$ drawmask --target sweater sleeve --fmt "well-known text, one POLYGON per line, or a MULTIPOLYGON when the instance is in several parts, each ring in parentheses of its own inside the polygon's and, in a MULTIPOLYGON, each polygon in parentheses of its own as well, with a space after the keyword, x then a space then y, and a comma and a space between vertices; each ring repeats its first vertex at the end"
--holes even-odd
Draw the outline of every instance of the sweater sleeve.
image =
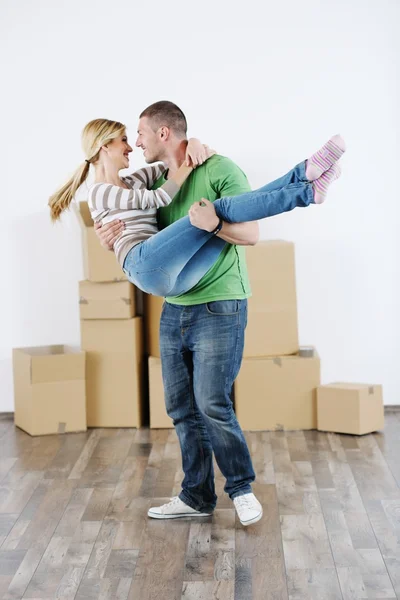
POLYGON ((134 187, 146 188, 146 189, 150 190, 156 182, 166 171, 166 167, 161 163, 144 167, 130 174, 123 177, 124 180, 128 181, 134 187))
POLYGON ((143 188, 126 189, 115 185, 104 183, 98 183, 92 186, 89 193, 88 203, 90 210, 119 209, 124 210, 136 209, 143 210, 164 207, 171 203, 172 199, 179 190, 179 186, 172 181, 167 181, 163 186, 156 190, 150 190, 143 188))

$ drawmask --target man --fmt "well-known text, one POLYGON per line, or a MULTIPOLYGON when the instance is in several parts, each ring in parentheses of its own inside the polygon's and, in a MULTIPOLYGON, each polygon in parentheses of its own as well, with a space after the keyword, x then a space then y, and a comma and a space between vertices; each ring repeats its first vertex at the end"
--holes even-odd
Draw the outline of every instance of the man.
MULTIPOLYGON (((173 420, 180 443, 184 476, 181 494, 163 506, 150 508, 148 515, 153 518, 165 519, 192 516, 208 516, 214 510, 217 499, 214 486, 213 451, 219 468, 226 479, 225 490, 233 501, 242 525, 254 523, 262 517, 262 507, 251 491, 251 484, 255 478, 248 447, 233 410, 230 393, 241 364, 247 315, 247 302, 250 292, 243 246, 257 244, 259 234, 257 222, 234 224, 224 223, 210 243, 222 243, 217 237, 227 242, 218 260, 195 287, 183 295, 165 299, 160 324, 160 347, 166 407, 169 415, 173 420)), ((136 146, 142 148, 147 163, 162 161, 168 169, 163 177, 155 184, 154 189, 163 184, 169 176, 173 175, 185 160, 187 123, 183 113, 173 102, 161 101, 150 106, 140 114, 136 146)), ((249 191, 249 184, 243 172, 228 158, 216 155, 195 169, 169 206, 158 210, 159 229, 167 226, 188 213, 190 207, 204 197, 212 201, 224 196, 233 196, 249 191)), ((111 223, 96 230, 103 245, 111 249, 123 226, 118 223, 111 223)))

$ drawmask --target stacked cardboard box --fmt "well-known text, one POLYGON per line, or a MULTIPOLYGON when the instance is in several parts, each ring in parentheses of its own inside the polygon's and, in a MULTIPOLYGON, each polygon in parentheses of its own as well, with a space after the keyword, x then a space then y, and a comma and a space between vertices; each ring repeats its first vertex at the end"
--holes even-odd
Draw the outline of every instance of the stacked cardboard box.
POLYGON ((81 325, 81 344, 87 355, 86 377, 87 423, 89 427, 139 427, 143 424, 144 416, 142 383, 143 355, 143 342, 142 319, 136 315, 135 288, 126 278, 113 253, 106 250, 101 247, 94 231, 93 223, 86 202, 81 202, 76 209, 83 235, 83 252, 85 275, 86 280, 79 282, 79 301, 81 325))
POLYGON ((146 351, 148 355, 148 382, 149 410, 150 428, 172 428, 173 424, 171 419, 167 414, 165 405, 160 354, 159 335, 159 327, 162 308, 165 298, 144 294, 144 312, 145 334, 145 341, 146 351))
POLYGON ((244 429, 258 430, 279 429, 311 429, 317 426, 316 403, 316 389, 320 383, 320 361, 315 349, 303 350, 299 349, 294 244, 286 241, 275 240, 262 242, 245 250, 253 296, 248 301, 248 322, 246 333, 243 363, 235 385, 235 409, 239 422, 244 429))
POLYGON ((246 259, 252 292, 252 296, 248 302, 248 320, 245 339, 244 356, 249 358, 297 354, 299 347, 294 244, 286 241, 275 240, 259 242, 256 246, 246 248, 246 259))
POLYGON ((43 346, 45 347, 22 348, 13 349, 14 398, 15 404, 14 420, 16 425, 31 435, 39 435, 83 431, 86 431, 85 363, 85 353, 67 346, 43 346))
POLYGON ((164 395, 164 390, 162 376, 161 359, 159 358, 150 356, 148 360, 149 388, 150 428, 172 428, 173 424, 172 420, 168 415, 166 411, 164 395))

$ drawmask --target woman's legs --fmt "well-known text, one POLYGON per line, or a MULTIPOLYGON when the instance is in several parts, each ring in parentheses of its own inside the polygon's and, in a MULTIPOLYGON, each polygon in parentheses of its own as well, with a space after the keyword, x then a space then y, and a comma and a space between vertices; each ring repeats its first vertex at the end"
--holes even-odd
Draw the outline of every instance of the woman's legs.
MULTIPOLYGON (((224 244, 214 242, 209 248, 207 244, 213 238, 213 234, 192 226, 188 217, 184 217, 132 249, 125 259, 124 270, 133 283, 146 292, 160 296, 181 294, 192 288, 212 266, 222 251, 224 244)), ((214 206, 219 217, 228 222, 235 223, 262 219, 314 203, 323 202, 329 184, 338 177, 340 172, 335 162, 345 150, 344 141, 338 136, 334 137, 325 146, 306 161, 302 162, 282 177, 253 192, 230 198, 222 198, 215 201, 214 206), (320 170, 323 174, 315 181, 310 181, 320 170)))
MULTIPOLYGON (((188 217, 184 217, 132 249, 125 259, 124 270, 132 282, 145 292, 160 296, 181 294, 193 287, 213 265, 222 251, 225 243, 211 233, 192 226, 188 217), (206 243, 213 239, 212 245, 206 243)), ((250 192, 236 197, 220 199, 215 201, 216 210, 227 215, 226 221, 237 222, 255 220, 278 214, 292 209, 296 206, 308 206, 313 200, 313 192, 311 183, 300 181, 299 177, 304 177, 304 162, 278 180, 267 185, 255 192, 250 192), (229 204, 233 204, 233 210, 229 210, 229 204), (285 183, 290 181, 299 181, 299 183, 285 183)))
POLYGON ((215 263, 227 243, 221 237, 213 236, 187 263, 176 279, 174 287, 169 291, 168 295, 172 297, 181 295, 196 285, 201 279, 215 263))
POLYGON ((199 251, 215 236, 211 233, 197 228, 191 225, 189 217, 183 217, 132 249, 128 253, 123 266, 123 270, 134 284, 145 292, 155 295, 163 296, 170 295, 177 283, 179 276, 185 272, 179 279, 179 294, 187 291, 196 284, 216 261, 226 242, 214 244, 204 252, 199 251), (190 270, 184 269, 195 255, 196 259, 190 270))
POLYGON ((280 179, 270 183, 257 190, 236 196, 217 199, 214 204, 217 215, 225 221, 232 223, 244 222, 266 218, 292 210, 297 207, 305 207, 314 202, 314 193, 313 184, 305 179, 304 161, 280 179))

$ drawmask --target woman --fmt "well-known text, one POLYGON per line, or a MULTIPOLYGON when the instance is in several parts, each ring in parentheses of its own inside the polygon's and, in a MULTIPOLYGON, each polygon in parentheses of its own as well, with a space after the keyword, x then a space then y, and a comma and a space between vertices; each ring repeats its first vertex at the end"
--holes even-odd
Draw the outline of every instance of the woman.
POLYGON ((104 224, 119 218, 125 222, 125 229, 114 245, 116 256, 129 280, 146 293, 163 296, 177 296, 191 289, 215 263, 226 242, 218 238, 219 243, 207 244, 220 231, 223 221, 233 223, 257 220, 289 211, 297 206, 303 207, 324 202, 329 185, 341 174, 337 162, 345 150, 344 140, 338 135, 333 137, 317 152, 307 160, 300 163, 285 176, 255 191, 229 198, 221 198, 212 203, 203 198, 191 207, 188 215, 158 233, 156 223, 156 209, 168 205, 194 168, 212 156, 213 152, 195 140, 189 141, 185 164, 161 187, 154 191, 150 189, 165 171, 164 167, 158 165, 144 168, 126 177, 119 177, 119 170, 129 167, 129 154, 132 150, 128 143, 125 126, 119 122, 98 119, 87 124, 82 133, 83 148, 87 158, 70 181, 49 199, 52 219, 56 220, 69 205, 79 187, 87 178, 91 163, 95 169, 95 182, 89 190, 88 202, 93 220, 104 224))

